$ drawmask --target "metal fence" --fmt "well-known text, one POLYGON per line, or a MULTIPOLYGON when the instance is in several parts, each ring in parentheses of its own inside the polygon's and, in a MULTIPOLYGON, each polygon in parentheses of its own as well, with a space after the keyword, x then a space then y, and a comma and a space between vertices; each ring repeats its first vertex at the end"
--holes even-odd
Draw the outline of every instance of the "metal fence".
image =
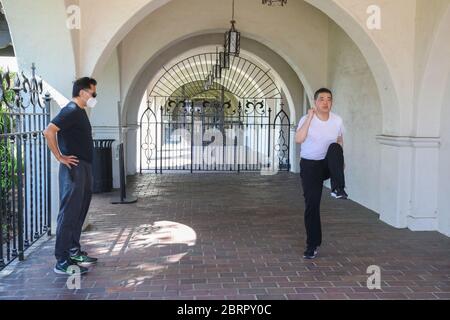
POLYGON ((50 112, 50 98, 49 94, 43 95, 43 81, 36 77, 34 64, 31 76, 27 77, 24 73, 18 74, 13 74, 8 71, 0 73, 0 187, 0 270, 16 258, 24 260, 24 251, 43 235, 51 231, 50 153, 42 133, 49 122, 50 112))
POLYGON ((143 113, 140 119, 139 149, 140 167, 140 172, 150 172, 161 173, 168 170, 201 171, 258 171, 275 166, 280 171, 290 171, 289 151, 290 139, 290 122, 288 114, 284 111, 282 99, 241 99, 234 101, 220 102, 216 100, 200 99, 189 101, 181 98, 167 97, 151 97, 148 102, 148 107, 143 113))

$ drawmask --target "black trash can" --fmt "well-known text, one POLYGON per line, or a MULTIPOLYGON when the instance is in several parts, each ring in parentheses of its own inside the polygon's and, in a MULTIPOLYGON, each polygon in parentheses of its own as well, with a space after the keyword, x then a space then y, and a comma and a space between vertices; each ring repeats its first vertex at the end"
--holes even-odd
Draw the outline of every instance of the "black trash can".
POLYGON ((111 192, 113 187, 112 166, 112 145, 115 140, 97 139, 93 140, 94 144, 93 171, 93 178, 94 182, 93 189, 93 193, 111 192))

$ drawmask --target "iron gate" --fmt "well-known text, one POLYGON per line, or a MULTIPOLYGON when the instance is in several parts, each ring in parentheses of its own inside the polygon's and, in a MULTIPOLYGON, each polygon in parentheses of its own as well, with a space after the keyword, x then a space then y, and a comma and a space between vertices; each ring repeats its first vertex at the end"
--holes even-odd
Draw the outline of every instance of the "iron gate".
POLYGON ((50 206, 50 155, 42 133, 49 121, 50 113, 50 95, 43 95, 42 81, 36 78, 33 64, 32 75, 29 79, 22 72, 22 75, 5 72, 0 72, 0 220, 0 270, 18 256, 20 261, 24 259, 24 251, 43 235, 50 232, 51 217, 50 206))
POLYGON ((260 171, 266 168, 275 168, 280 171, 290 171, 289 155, 290 135, 290 124, 289 117, 283 108, 282 99, 243 99, 221 103, 220 101, 204 99, 189 100, 171 97, 151 97, 147 102, 147 108, 143 113, 140 119, 139 151, 140 159, 140 173, 147 171, 158 173, 168 170, 201 171, 260 171))

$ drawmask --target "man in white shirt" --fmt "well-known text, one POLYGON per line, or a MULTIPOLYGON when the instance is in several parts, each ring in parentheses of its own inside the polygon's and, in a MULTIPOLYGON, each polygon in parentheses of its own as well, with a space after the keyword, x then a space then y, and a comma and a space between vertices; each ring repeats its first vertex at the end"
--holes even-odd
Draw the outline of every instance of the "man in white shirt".
POLYGON ((307 115, 303 117, 300 121, 296 135, 296 143, 301 144, 301 159, 300 166, 303 190, 305 201, 305 225, 307 236, 307 247, 303 257, 306 259, 312 259, 316 257, 318 248, 321 244, 322 238, 320 215, 320 205, 323 187, 323 182, 331 178, 332 196, 339 199, 347 199, 348 196, 345 191, 344 163, 343 146, 343 137, 344 131, 343 120, 337 115, 331 112, 332 104, 333 100, 332 93, 329 89, 323 88, 317 91, 314 96, 315 106, 309 110, 307 115))

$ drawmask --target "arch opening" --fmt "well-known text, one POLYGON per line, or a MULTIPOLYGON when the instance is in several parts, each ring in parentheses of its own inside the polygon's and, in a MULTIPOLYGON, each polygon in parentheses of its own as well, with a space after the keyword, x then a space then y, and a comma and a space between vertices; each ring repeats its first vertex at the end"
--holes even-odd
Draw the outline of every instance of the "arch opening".
POLYGON ((144 171, 159 173, 170 170, 211 171, 258 171, 276 166, 278 170, 290 170, 290 124, 289 115, 284 110, 282 95, 269 69, 252 60, 239 56, 230 57, 230 68, 222 68, 221 76, 205 86, 205 80, 210 76, 218 57, 213 53, 209 52, 190 56, 163 67, 150 83, 146 100, 139 113, 139 130, 137 142, 139 173, 144 171), (201 133, 198 138, 195 133, 201 133))

